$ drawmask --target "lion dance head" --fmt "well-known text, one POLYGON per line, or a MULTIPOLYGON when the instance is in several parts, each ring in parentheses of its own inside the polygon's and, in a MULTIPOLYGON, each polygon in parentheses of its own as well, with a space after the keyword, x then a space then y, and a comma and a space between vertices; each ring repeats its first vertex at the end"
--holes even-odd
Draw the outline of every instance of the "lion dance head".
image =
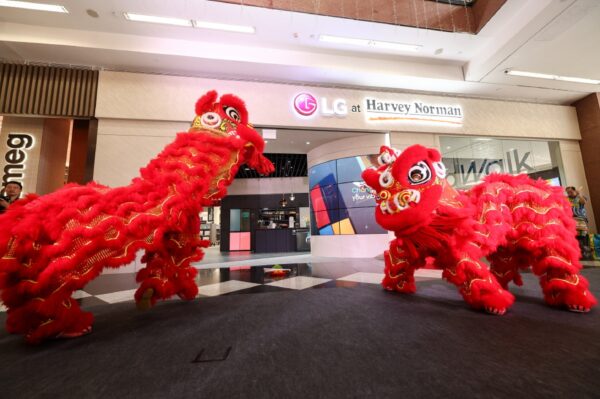
POLYGON ((441 155, 437 150, 429 149, 419 145, 414 145, 401 152, 391 147, 381 146, 378 159, 379 167, 366 169, 362 174, 365 183, 377 192, 376 199, 376 220, 383 228, 396 232, 409 233, 429 223, 433 212, 437 205, 447 185, 446 178, 446 169, 441 160, 441 155))
POLYGON ((245 141, 244 162, 261 174, 268 175, 274 171, 274 166, 263 154, 265 144, 263 138, 252 126, 248 121, 248 112, 244 102, 236 96, 231 94, 225 94, 217 101, 218 94, 214 90, 208 92, 197 101, 195 106, 196 116, 193 121, 190 131, 199 130, 208 130, 221 135, 230 137, 233 139, 240 139, 245 141))

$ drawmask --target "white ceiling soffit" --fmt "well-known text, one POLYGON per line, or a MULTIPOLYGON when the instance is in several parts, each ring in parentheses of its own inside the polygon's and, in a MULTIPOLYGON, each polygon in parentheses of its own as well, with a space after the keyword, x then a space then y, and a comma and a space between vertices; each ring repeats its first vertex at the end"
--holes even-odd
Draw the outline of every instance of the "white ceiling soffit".
POLYGON ((478 35, 444 32, 220 3, 203 0, 139 1, 56 0, 46 2, 64 5, 70 14, 62 14, 5 8, 0 9, 0 60, 70 65, 143 72, 355 87, 418 91, 561 104, 568 104, 598 90, 598 85, 550 81, 504 75, 505 68, 595 79, 600 79, 600 54, 592 48, 600 39, 600 1, 594 0, 508 0, 478 35), (166 16, 254 26, 257 34, 250 35, 127 21, 122 14, 126 11, 141 14, 166 16), (320 34, 423 45, 419 53, 399 53, 388 50, 355 47, 317 41, 320 34))
MULTIPOLYGON (((575 91, 584 94, 600 91, 600 85, 564 82, 560 81, 519 77, 506 75, 505 71, 509 69, 532 72, 600 80, 600 52, 597 47, 600 40, 600 0, 565 0, 559 1, 539 0, 535 2, 507 2, 507 9, 503 9, 493 18, 504 19, 509 7, 518 7, 522 9, 504 26, 516 31, 511 40, 494 42, 494 49, 488 49, 488 53, 476 56, 465 68, 465 79, 495 84, 503 84, 545 88, 560 91, 575 91), (531 15, 524 19, 523 15, 531 15)), ((479 34, 491 34, 498 38, 502 35, 487 32, 487 25, 479 34)), ((494 24, 490 29, 498 28, 494 24)))

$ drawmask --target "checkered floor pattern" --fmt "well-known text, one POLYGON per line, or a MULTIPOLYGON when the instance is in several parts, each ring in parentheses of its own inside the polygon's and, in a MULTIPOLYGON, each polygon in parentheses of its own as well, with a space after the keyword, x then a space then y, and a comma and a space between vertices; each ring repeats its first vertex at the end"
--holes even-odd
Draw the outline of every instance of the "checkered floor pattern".
MULTIPOLYGON (((253 293, 268 292, 276 290, 302 290, 310 288, 329 288, 341 286, 347 287, 357 283, 374 284, 380 284, 384 273, 362 272, 356 272, 336 279, 301 275, 282 276, 281 278, 267 279, 262 283, 238 280, 234 278, 220 282, 203 284, 201 275, 199 281, 199 297, 210 297, 234 293, 253 293)), ((82 306, 104 304, 111 304, 132 301, 136 288, 100 293, 98 288, 91 282, 89 289, 77 291, 73 294, 74 298, 79 300, 82 306)), ((441 270, 422 269, 415 272, 416 280, 441 279, 441 270)), ((126 276, 111 276, 113 280, 118 277, 124 280, 126 276)), ((0 304, 0 311, 6 311, 5 307, 0 304)))

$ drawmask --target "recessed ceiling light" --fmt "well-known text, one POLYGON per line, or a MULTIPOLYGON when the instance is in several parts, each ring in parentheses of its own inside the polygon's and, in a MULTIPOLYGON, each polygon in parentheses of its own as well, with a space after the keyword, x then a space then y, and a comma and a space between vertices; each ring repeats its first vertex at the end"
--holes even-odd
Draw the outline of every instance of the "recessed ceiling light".
POLYGON ((239 33, 247 33, 254 34, 256 29, 252 26, 236 25, 210 22, 197 20, 194 20, 193 23, 194 27, 199 28, 209 29, 216 30, 227 31, 239 33))
POLYGON ((309 145, 310 143, 310 141, 307 141, 306 144, 309 145))
POLYGON ((0 6, 5 7, 19 8, 33 10, 55 12, 64 13, 68 13, 68 10, 64 6, 60 5, 37 3, 18 1, 0 0, 0 6))
POLYGON ((376 48, 383 49, 403 51, 418 51, 423 47, 420 45, 408 44, 393 42, 380 41, 374 40, 353 38, 336 36, 326 35, 319 35, 319 40, 324 42, 355 45, 359 46, 376 48))
POLYGON ((600 80, 589 79, 585 78, 574 77, 555 75, 547 74, 532 72, 522 71, 509 69, 504 71, 507 75, 536 78, 551 80, 565 81, 578 83, 591 84, 600 84, 600 80))
POLYGON ((192 21, 187 19, 169 17, 153 16, 125 12, 124 14, 125 18, 131 21, 140 22, 145 22, 162 24, 192 27, 192 21))

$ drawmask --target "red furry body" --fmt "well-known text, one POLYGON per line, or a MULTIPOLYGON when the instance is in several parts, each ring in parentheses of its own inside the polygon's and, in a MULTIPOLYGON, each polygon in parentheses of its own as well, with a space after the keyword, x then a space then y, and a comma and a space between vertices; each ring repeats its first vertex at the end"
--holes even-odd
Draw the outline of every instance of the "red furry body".
POLYGON ((464 299, 472 306, 496 314, 503 314, 514 301, 513 295, 507 291, 509 282, 513 281, 518 285, 522 284, 519 270, 530 268, 539 277, 546 302, 554 306, 563 306, 574 311, 587 312, 597 302, 588 289, 588 281, 580 274, 579 251, 570 205, 559 188, 552 187, 542 180, 534 181, 526 176, 490 175, 480 184, 467 191, 455 191, 445 180, 445 171, 439 152, 416 145, 408 148, 401 153, 388 147, 382 147, 379 159, 381 167, 363 171, 364 181, 377 192, 376 220, 386 229, 394 231, 396 238, 385 253, 385 276, 382 283, 385 289, 408 293, 415 293, 414 270, 424 265, 427 257, 433 257, 435 266, 443 270, 443 277, 457 286, 464 299), (490 263, 489 268, 481 259, 486 256, 490 263))
POLYGON ((264 174, 272 173, 274 167, 262 154, 264 143, 261 136, 248 125, 246 108, 239 98, 226 94, 217 102, 217 92, 206 93, 196 104, 196 117, 190 131, 177 134, 175 141, 169 145, 141 171, 141 175, 125 187, 110 188, 93 183, 83 186, 69 185, 45 196, 31 196, 14 204, 0 219, 3 228, 0 234, 0 286, 2 300, 8 309, 7 330, 12 333, 25 334, 28 342, 36 343, 48 337, 63 336, 76 336, 89 331, 93 320, 91 313, 81 311, 71 294, 99 275, 104 267, 118 267, 133 262, 137 250, 146 250, 142 261, 147 264, 136 276, 141 284, 135 295, 136 301, 164 299, 176 294, 187 300, 195 298, 198 291, 194 278, 197 272, 189 263, 203 257, 201 249, 210 243, 199 239, 199 214, 202 208, 224 196, 239 167, 245 163, 264 174))

